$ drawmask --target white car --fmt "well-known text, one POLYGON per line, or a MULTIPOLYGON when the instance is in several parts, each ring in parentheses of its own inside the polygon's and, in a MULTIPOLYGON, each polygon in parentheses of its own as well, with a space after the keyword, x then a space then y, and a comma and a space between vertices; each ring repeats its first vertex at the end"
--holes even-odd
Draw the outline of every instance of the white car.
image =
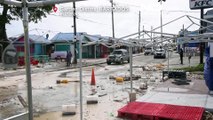
POLYGON ((153 54, 153 50, 150 46, 150 49, 148 46, 146 49, 145 47, 144 55, 148 55, 151 54, 152 55, 153 54))
POLYGON ((163 49, 156 49, 154 53, 154 58, 166 58, 166 51, 163 49))
POLYGON ((53 51, 55 52, 51 53, 51 59, 57 59, 55 60, 61 59, 59 60, 66 59, 67 53, 67 51, 53 51))

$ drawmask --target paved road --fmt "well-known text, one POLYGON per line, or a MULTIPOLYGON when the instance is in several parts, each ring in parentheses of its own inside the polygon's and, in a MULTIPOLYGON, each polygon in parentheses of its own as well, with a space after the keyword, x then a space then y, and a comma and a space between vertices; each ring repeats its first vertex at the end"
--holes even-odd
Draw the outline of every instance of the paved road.
MULTIPOLYGON (((56 80, 60 80, 79 81, 79 69, 73 69, 64 67, 64 63, 60 64, 60 65, 53 68, 33 68, 32 81, 34 108, 37 110, 45 112, 46 111, 52 112, 57 111, 61 111, 61 105, 66 104, 78 103, 79 93, 78 95, 79 89, 79 82, 71 82, 68 84, 59 84, 61 85, 56 84, 56 80)), ((85 109, 83 110, 90 112, 90 115, 86 114, 85 113, 85 117, 88 117, 92 119, 98 118, 99 119, 104 119, 103 116, 106 117, 111 113, 115 116, 117 112, 115 111, 123 105, 128 101, 128 93, 130 86, 128 81, 123 84, 117 84, 113 81, 108 79, 110 75, 129 75, 129 64, 119 65, 106 65, 105 59, 99 59, 93 60, 83 60, 85 66, 83 69, 84 93, 84 104, 87 96, 91 93, 90 79, 91 77, 91 65, 95 67, 95 72, 97 85, 97 89, 98 93, 104 92, 108 95, 100 98, 99 97, 99 102, 105 104, 98 105, 93 109, 91 108, 95 106, 88 107, 85 103, 84 105, 85 109), (96 113, 92 112, 95 108, 95 111, 100 110, 107 107, 112 105, 116 105, 114 109, 107 109, 104 111, 105 115, 98 115, 99 112, 96 113), (114 102, 115 99, 121 100, 123 102, 114 102)), ((8 83, 8 81, 15 81, 14 84, 17 89, 17 94, 22 95, 26 99, 27 97, 25 77, 23 68, 21 70, 5 72, 3 75, 7 74, 7 78, 0 80, 1 84, 8 83), (16 78, 16 75, 19 75, 19 78, 16 78)), ((166 64, 168 59, 153 59, 153 56, 145 56, 140 54, 134 56, 133 62, 133 66, 138 66, 150 64, 162 63, 166 64)), ((9 97, 11 98, 10 102, 15 106, 14 104, 17 104, 16 107, 9 108, 9 110, 14 112, 15 111, 21 111, 24 109, 20 105, 15 98, 16 94, 12 94, 14 95, 9 97)), ((171 63, 173 64, 178 62, 177 57, 179 56, 176 54, 171 55, 171 63)), ((141 70, 142 69, 137 69, 133 71, 134 74, 145 75, 141 70)), ((134 88, 138 87, 140 83, 136 81, 133 83, 135 84, 134 88)), ((7 116, 8 108, 1 116, 7 116)), ((75 116, 72 118, 76 120, 79 116, 79 114, 75 116)), ((42 118, 37 120, 47 119, 41 117, 42 118)), ((143 94, 143 92, 139 94, 138 95, 143 94)), ((50 117, 48 114, 47 118, 50 117)), ((71 67, 75 68, 76 66, 71 67)))

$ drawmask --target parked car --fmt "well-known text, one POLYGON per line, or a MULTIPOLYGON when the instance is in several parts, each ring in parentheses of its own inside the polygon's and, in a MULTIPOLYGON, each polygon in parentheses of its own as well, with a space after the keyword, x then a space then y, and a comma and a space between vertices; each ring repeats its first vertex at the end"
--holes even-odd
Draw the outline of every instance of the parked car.
POLYGON ((59 60, 66 59, 67 53, 67 51, 53 51, 55 52, 51 53, 51 59, 59 60))
POLYGON ((154 53, 154 58, 166 58, 166 51, 163 49, 156 49, 154 53))
POLYGON ((123 64, 125 60, 126 61, 129 63, 130 59, 129 58, 129 54, 127 50, 123 49, 118 49, 116 50, 115 50, 108 56, 107 60, 106 60, 108 65, 110 65, 112 63, 116 63, 123 64))
POLYGON ((173 52, 173 50, 170 46, 168 49, 169 52, 173 52))
POLYGON ((152 56, 153 52, 153 49, 150 47, 146 47, 144 53, 144 55, 148 55, 151 54, 152 56))

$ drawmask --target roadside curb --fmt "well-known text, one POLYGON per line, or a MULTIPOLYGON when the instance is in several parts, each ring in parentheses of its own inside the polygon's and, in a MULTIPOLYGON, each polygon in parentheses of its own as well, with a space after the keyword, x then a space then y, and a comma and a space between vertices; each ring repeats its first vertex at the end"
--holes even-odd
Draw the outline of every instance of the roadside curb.
MULTIPOLYGON (((32 70, 31 68, 31 72, 32 74, 42 72, 40 71, 50 72, 59 71, 73 69, 79 68, 79 64, 75 65, 77 64, 74 64, 73 67, 66 67, 64 66, 60 68, 57 67, 61 67, 60 66, 49 68, 50 69, 49 71, 47 67, 47 69, 45 68, 38 69, 36 70, 32 70)), ((0 78, 3 78, 8 76, 13 77, 11 76, 24 75, 26 73, 25 70, 23 71, 16 71, 9 73, 4 73, 0 74, 0 78)), ((82 64, 82 67, 86 67, 96 65, 103 64, 107 63, 106 62, 105 58, 106 59, 105 57, 104 61, 97 62, 93 61, 95 62, 86 62, 86 64, 82 64)), ((139 56, 144 54, 142 53, 138 53, 140 54, 134 54, 133 57, 139 56)))

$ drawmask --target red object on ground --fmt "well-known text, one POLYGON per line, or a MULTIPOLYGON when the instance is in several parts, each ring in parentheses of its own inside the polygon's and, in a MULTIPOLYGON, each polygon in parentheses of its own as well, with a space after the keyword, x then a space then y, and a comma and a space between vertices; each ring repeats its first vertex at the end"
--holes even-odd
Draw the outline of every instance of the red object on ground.
POLYGON ((91 85, 96 85, 95 76, 94 72, 94 68, 92 68, 91 83, 91 85))
POLYGON ((18 57, 18 66, 24 66, 25 65, 24 58, 25 57, 18 57))
POLYGON ((176 105, 160 104, 156 103, 138 102, 132 102, 130 103, 118 110, 118 117, 123 118, 128 118, 132 120, 144 120, 142 119, 151 120, 160 120, 164 119, 168 120, 201 120, 204 110, 204 108, 199 107, 181 106, 176 105))
MULTIPOLYGON (((18 57, 18 65, 20 66, 24 66, 25 64, 25 58, 23 57, 18 57)), ((34 65, 38 65, 39 61, 34 59, 33 57, 30 57, 30 64, 34 65)))
POLYGON ((30 62, 32 63, 30 64, 34 65, 38 65, 39 61, 38 60, 34 60, 30 62))

